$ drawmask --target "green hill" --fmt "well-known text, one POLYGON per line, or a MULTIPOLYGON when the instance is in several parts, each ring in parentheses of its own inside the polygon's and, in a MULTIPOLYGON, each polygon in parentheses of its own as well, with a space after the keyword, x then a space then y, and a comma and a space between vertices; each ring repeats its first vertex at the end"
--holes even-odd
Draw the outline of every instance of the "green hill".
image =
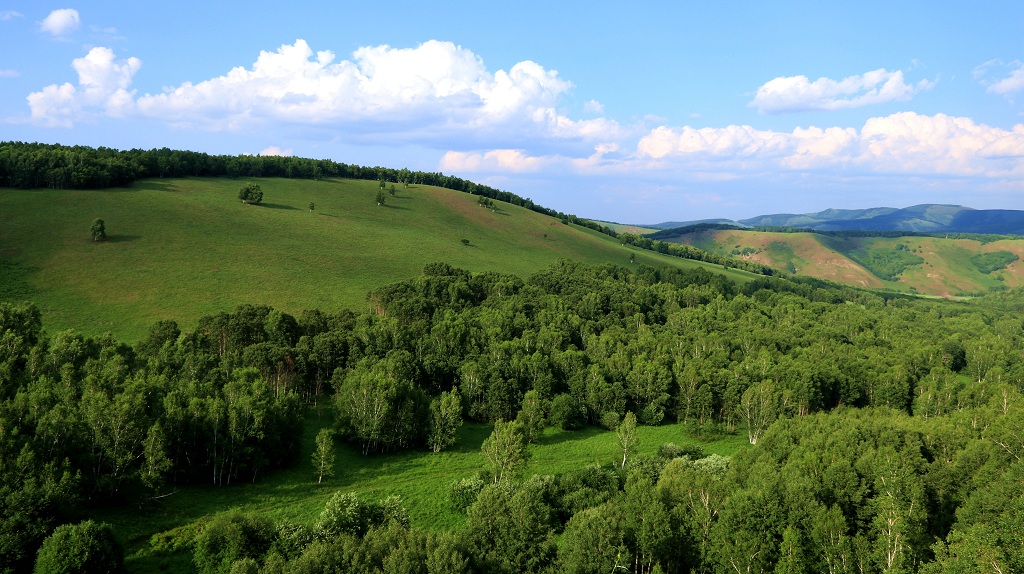
POLYGON ((677 235, 663 240, 693 245, 711 253, 734 256, 782 270, 861 287, 879 288, 945 297, 977 294, 1024 286, 1024 266, 1019 262, 1024 256, 1024 239, 988 237, 983 236, 951 238, 940 236, 881 234, 885 236, 832 235, 808 232, 757 231, 736 229, 718 230, 713 229, 677 235))
POLYGON ((311 307, 328 311, 365 308, 365 295, 373 288, 419 274, 425 264, 439 260, 473 271, 502 271, 525 277, 561 258, 628 265, 632 254, 636 264, 702 266, 744 281, 750 274, 624 246, 613 238, 516 206, 496 201, 493 208, 480 207, 473 195, 425 185, 398 186, 381 207, 376 204, 377 182, 362 180, 257 179, 265 196, 261 205, 243 205, 236 196, 244 180, 223 178, 142 179, 130 187, 104 190, 2 190, 0 202, 0 300, 32 300, 41 308, 49 332, 71 327, 92 335, 110 332, 121 339, 138 340, 156 320, 173 319, 187 327, 203 316, 231 309, 242 303, 268 304, 292 314, 311 307), (89 231, 94 218, 104 219, 109 241, 93 244, 89 231))

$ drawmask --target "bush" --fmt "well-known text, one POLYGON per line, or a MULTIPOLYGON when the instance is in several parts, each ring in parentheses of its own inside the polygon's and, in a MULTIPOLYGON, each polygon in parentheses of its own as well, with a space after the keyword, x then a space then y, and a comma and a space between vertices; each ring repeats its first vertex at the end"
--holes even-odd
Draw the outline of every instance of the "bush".
POLYGON ((241 188, 238 195, 239 199, 244 203, 249 204, 260 204, 263 198, 263 193, 259 185, 251 182, 244 184, 241 188))
POLYGON ((197 538, 193 558, 199 572, 206 573, 229 573, 234 563, 248 557, 260 563, 276 538, 276 530, 273 524, 261 517, 238 513, 233 513, 215 518, 197 538))
POLYGON ((607 411, 601 415, 600 422, 601 426, 609 430, 615 430, 618 428, 620 421, 620 416, 617 412, 611 411, 607 411))
POLYGON ((354 494, 337 492, 327 503, 320 515, 314 529, 318 538, 327 541, 332 539, 343 533, 362 536, 369 527, 370 517, 370 510, 365 503, 354 494))
POLYGON ((474 476, 457 480, 453 482, 449 491, 449 503, 452 509, 458 512, 465 512, 468 507, 476 501, 478 495, 485 485, 485 481, 478 476, 474 476))
POLYGON ((584 407, 575 400, 572 396, 563 393, 555 396, 552 401, 550 408, 549 420, 552 425, 564 430, 576 430, 583 427, 586 421, 586 412, 584 407))
POLYGON ((664 443, 659 446, 658 452, 658 456, 669 460, 685 456, 693 460, 704 458, 705 455, 702 448, 696 445, 685 445, 681 446, 673 443, 664 443))
POLYGON ((94 242, 98 242, 106 240, 105 226, 105 222, 101 219, 95 219, 91 227, 91 236, 94 242))
POLYGON ((108 524, 88 520, 78 524, 67 524, 57 527, 54 531, 43 543, 37 554, 34 572, 39 573, 108 573, 124 572, 124 556, 122 548, 115 538, 112 530, 108 524))

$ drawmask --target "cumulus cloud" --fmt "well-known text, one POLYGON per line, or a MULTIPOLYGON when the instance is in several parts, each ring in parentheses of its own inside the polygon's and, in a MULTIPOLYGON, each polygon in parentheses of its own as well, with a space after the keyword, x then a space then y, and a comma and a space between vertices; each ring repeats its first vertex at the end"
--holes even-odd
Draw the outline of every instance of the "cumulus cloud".
MULTIPOLYGON (((251 67, 236 67, 224 75, 195 83, 188 82, 156 94, 144 94, 131 101, 135 115, 203 129, 238 130, 266 124, 319 126, 348 131, 352 137, 401 139, 421 142, 465 140, 495 136, 521 142, 549 139, 588 141, 598 139, 609 140, 623 133, 623 128, 613 121, 602 118, 575 120, 557 112, 558 101, 573 85, 534 61, 521 61, 507 70, 490 71, 475 53, 452 43, 431 40, 413 48, 395 48, 387 45, 359 48, 348 60, 339 60, 332 51, 315 51, 302 39, 274 50, 261 52, 251 67)), ((70 121, 96 103, 81 100, 65 86, 50 86, 30 97, 47 103, 49 111, 70 121)), ((117 61, 108 61, 112 75, 119 75, 117 61)))
POLYGON ((454 172, 536 172, 547 165, 550 165, 558 160, 554 158, 531 157, 521 150, 505 149, 500 149, 483 152, 465 152, 449 151, 442 158, 440 162, 440 170, 454 172))
POLYGON ((973 72, 974 77, 986 88, 987 92, 1007 96, 1011 95, 1024 89, 1024 63, 1017 61, 1006 63, 1000 60, 992 60, 977 67, 973 72), (999 74, 996 79, 991 76, 995 73, 999 74))
POLYGON ((270 146, 260 151, 258 155, 263 156, 280 156, 287 157, 293 155, 293 149, 283 149, 277 146, 270 146))
POLYGON ((588 113, 600 114, 604 114, 604 105, 599 102, 592 99, 585 102, 584 107, 584 111, 588 113))
POLYGON ((51 12, 40 24, 40 30, 50 34, 55 37, 63 37, 76 31, 80 25, 80 17, 78 11, 74 9, 58 9, 51 12))
POLYGON ((591 174, 603 171, 611 171, 618 160, 609 158, 616 156, 620 149, 617 143, 603 143, 595 146, 590 156, 576 158, 559 155, 535 156, 518 149, 498 149, 485 151, 467 152, 449 151, 442 157, 439 168, 443 171, 466 173, 537 173, 543 171, 570 171, 576 173, 591 174))
POLYGON ((87 56, 73 60, 72 66, 78 75, 78 86, 69 83, 48 86, 41 91, 32 93, 27 98, 33 121, 44 125, 69 127, 79 120, 98 112, 111 116, 120 117, 130 114, 134 109, 134 90, 129 91, 133 76, 141 68, 142 62, 136 58, 118 60, 111 49, 103 47, 97 47, 90 50, 87 56))
POLYGON ((907 176, 945 176, 999 179, 1024 177, 1024 124, 1008 130, 977 123, 970 119, 939 114, 932 116, 904 112, 882 117, 869 118, 860 129, 836 127, 797 128, 790 132, 759 130, 747 125, 706 128, 660 126, 651 130, 639 140, 634 153, 622 154, 616 145, 597 146, 590 157, 532 156, 521 151, 504 149, 473 152, 448 152, 440 163, 448 171, 488 173, 552 170, 572 170, 579 173, 658 173, 673 172, 689 178, 712 179, 754 177, 766 172, 835 174, 847 177, 888 175, 907 176))
POLYGON ((915 84, 906 84, 902 71, 889 71, 883 68, 858 75, 851 76, 838 81, 823 77, 811 82, 806 76, 776 77, 758 88, 754 98, 748 105, 765 114, 775 114, 819 110, 839 110, 897 101, 909 101, 916 93, 934 87, 934 83, 923 79, 915 84))
POLYGON ((999 178, 1024 176, 1024 124, 1007 130, 976 123, 970 119, 939 114, 932 116, 905 112, 869 119, 859 131, 852 128, 798 128, 790 132, 765 131, 746 126, 696 129, 686 126, 680 128, 658 127, 638 141, 637 158, 659 161, 666 166, 689 166, 726 171, 739 169, 754 174, 760 169, 804 170, 808 171, 846 169, 851 173, 874 174, 939 175, 999 178))
POLYGON ((23 17, 23 14, 19 12, 11 10, 5 11, 0 11, 0 21, 8 21, 17 18, 23 17))

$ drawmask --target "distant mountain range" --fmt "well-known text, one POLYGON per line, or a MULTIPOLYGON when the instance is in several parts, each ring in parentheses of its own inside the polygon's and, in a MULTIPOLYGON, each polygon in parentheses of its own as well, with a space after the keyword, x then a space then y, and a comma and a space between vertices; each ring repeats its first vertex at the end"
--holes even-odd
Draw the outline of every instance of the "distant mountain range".
POLYGON ((1024 234, 1024 210, 979 210, 957 205, 924 204, 900 209, 883 207, 856 210, 838 209, 828 209, 817 213, 764 215, 742 220, 714 219, 684 222, 670 222, 638 226, 665 230, 699 224, 728 224, 743 228, 762 227, 788 227, 807 228, 823 231, 900 231, 934 233, 1024 234))

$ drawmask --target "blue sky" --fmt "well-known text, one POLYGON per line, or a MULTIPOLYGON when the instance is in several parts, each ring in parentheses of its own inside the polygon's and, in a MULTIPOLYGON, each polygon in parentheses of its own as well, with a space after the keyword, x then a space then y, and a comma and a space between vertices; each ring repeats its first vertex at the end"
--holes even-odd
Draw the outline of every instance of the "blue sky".
POLYGON ((267 6, 238 2, 131 3, 106 0, 56 4, 34 1, 0 3, 0 139, 128 148, 170 147, 220 154, 282 154, 449 173, 511 191, 549 207, 587 217, 633 223, 745 217, 778 212, 804 213, 829 208, 904 207, 921 203, 953 203, 978 208, 1024 209, 1024 5, 1016 2, 706 2, 642 3, 462 2, 284 3, 267 6))

